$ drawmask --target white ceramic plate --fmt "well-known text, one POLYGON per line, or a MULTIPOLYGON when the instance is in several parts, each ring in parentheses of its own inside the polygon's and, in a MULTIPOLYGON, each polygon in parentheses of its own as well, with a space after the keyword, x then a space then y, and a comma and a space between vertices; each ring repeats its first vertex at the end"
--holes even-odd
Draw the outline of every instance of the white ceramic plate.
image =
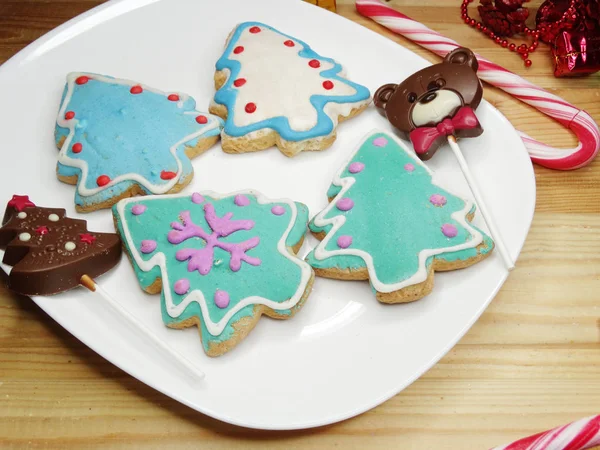
MULTIPOLYGON (((153 331, 206 372, 206 380, 194 386, 147 342, 136 337, 101 299, 81 288, 53 298, 34 298, 35 302, 70 332, 94 350, 141 381, 203 413, 234 424, 265 429, 294 429, 323 425, 357 415, 395 395, 437 362, 473 324, 500 288, 508 274, 498 253, 467 270, 437 274, 434 293, 413 304, 389 306, 377 303, 366 282, 343 282, 319 279, 304 309, 290 321, 263 319, 239 348, 220 358, 205 357, 195 329, 171 330, 162 325, 158 296, 144 295, 125 256, 118 268, 100 279, 100 284, 153 331)), ((383 83, 400 80, 428 63, 391 41, 334 14, 299 1, 265 0, 176 1, 125 0, 102 5, 47 34, 0 68, 0 124, 2 139, 0 162, 0 204, 8 200, 13 193, 27 193, 39 206, 66 207, 68 215, 87 219, 91 230, 113 231, 111 215, 107 210, 85 215, 74 213, 73 187, 58 182, 55 173, 57 151, 53 144, 54 120, 67 71, 91 71, 136 80, 161 89, 188 92, 206 109, 213 92, 213 69, 227 35, 237 22, 259 20, 310 43, 317 52, 343 62, 351 78, 374 90, 383 83)), ((306 202, 314 214, 326 204, 325 192, 335 171, 366 132, 375 127, 390 130, 389 124, 372 109, 340 126, 337 143, 329 150, 288 159, 274 149, 255 154, 226 155, 217 147, 194 161, 195 179, 187 191, 206 189, 225 192, 252 187, 275 199, 283 196, 306 202)), ((477 111, 485 131, 481 138, 462 140, 462 147, 513 258, 517 258, 531 223, 535 200, 534 174, 525 148, 511 125, 496 109, 484 102, 477 111)), ((441 150, 429 164, 449 187, 468 196, 469 191, 450 151, 441 150)), ((314 242, 311 237, 303 249, 303 256, 314 242)), ((474 222, 482 227, 480 216, 474 222)))

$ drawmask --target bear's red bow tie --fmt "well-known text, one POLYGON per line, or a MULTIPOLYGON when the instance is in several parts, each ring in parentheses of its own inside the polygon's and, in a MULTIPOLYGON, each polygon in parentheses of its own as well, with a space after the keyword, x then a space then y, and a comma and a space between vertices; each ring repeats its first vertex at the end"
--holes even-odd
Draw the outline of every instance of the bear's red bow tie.
POLYGON ((422 154, 427 153, 432 144, 439 138, 454 135, 456 130, 476 128, 479 122, 472 109, 468 106, 462 106, 452 118, 445 119, 434 127, 419 127, 410 132, 410 138, 417 154, 422 154))

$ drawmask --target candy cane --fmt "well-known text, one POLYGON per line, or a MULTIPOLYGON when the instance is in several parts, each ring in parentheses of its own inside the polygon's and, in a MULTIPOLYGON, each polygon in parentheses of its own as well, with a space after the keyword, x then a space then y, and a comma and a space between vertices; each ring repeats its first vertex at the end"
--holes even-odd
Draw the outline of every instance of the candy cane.
POLYGON ((600 415, 586 418, 577 421, 548 431, 524 438, 507 445, 496 447, 491 450, 581 450, 588 449, 594 446, 600 445, 600 415))
MULTIPOLYGON (((561 170, 577 169, 590 163, 596 155, 600 147, 600 132, 597 125, 588 113, 496 64, 478 55, 479 65, 478 76, 483 80, 507 92, 519 100, 532 106, 546 115, 551 117, 573 132, 580 139, 577 147, 570 149, 558 149, 542 143, 522 132, 518 131, 532 159, 536 163, 549 168, 561 170)), ((398 34, 402 35, 423 47, 443 57, 449 52, 460 45, 377 0, 356 0, 356 10, 362 15, 371 19, 398 34)))

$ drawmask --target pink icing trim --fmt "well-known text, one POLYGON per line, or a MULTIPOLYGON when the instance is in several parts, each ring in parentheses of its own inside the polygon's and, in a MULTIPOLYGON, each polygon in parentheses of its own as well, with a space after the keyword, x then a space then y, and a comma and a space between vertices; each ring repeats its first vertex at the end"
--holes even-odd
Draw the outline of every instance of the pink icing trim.
POLYGON ((439 207, 444 206, 447 202, 446 197, 440 194, 432 194, 429 200, 432 205, 439 207))
POLYGON ((157 242, 153 240, 142 240, 141 242, 140 251, 145 254, 152 253, 157 247, 157 242))
POLYGON ((365 165, 364 163, 360 162, 355 162, 351 163, 348 169, 349 172, 353 174, 359 173, 364 169, 365 165))
POLYGON ((257 236, 243 242, 235 243, 224 242, 218 239, 227 236, 241 230, 251 230, 255 224, 253 220, 230 220, 234 213, 228 212, 222 217, 217 216, 214 207, 210 202, 204 205, 205 218, 212 232, 208 234, 203 228, 193 223, 189 211, 184 211, 179 214, 184 225, 178 224, 181 228, 175 228, 168 233, 167 239, 172 244, 177 244, 194 237, 199 237, 207 243, 203 248, 187 248, 177 251, 176 259, 180 261, 188 260, 188 272, 197 271, 204 276, 209 273, 213 265, 214 255, 214 248, 220 248, 230 253, 230 269, 235 272, 240 270, 242 261, 254 266, 261 265, 260 259, 247 255, 246 252, 259 244, 261 238, 257 236))
POLYGON ((189 291, 190 287, 190 283, 188 279, 183 278, 176 281, 174 285, 174 289, 175 293, 179 295, 183 295, 187 293, 189 291))
POLYGON ((340 236, 337 240, 337 246, 343 249, 347 248, 351 245, 353 240, 351 236, 347 235, 342 235, 344 236, 340 236))
POLYGON ((442 233, 447 237, 450 238, 456 237, 458 233, 457 227, 451 224, 443 224, 441 228, 442 233))
POLYGON ((221 290, 217 290, 215 293, 214 299, 216 306, 222 309, 227 307, 229 305, 230 301, 230 297, 228 293, 228 292, 221 290))
POLYGON ((205 200, 204 196, 199 193, 196 192, 192 194, 191 198, 192 202, 196 204, 200 204, 204 202, 205 200))
POLYGON ((379 137, 373 140, 373 145, 379 147, 383 147, 387 145, 388 141, 386 138, 382 137, 379 137))
POLYGON ((242 194, 239 194, 235 196, 234 201, 235 205, 242 207, 247 206, 250 204, 250 201, 247 196, 246 196, 242 194))
POLYGON ((179 222, 175 221, 170 224, 171 228, 175 229, 176 230, 183 230, 183 225, 179 222))
POLYGON ((137 204, 133 206, 131 210, 132 214, 136 215, 140 215, 144 213, 146 211, 147 207, 146 205, 141 204, 137 204))
POLYGON ((348 211, 352 209, 354 205, 354 203, 352 199, 348 198, 345 197, 337 201, 336 206, 339 210, 344 211, 348 211))
POLYGON ((405 164, 404 169, 408 172, 413 172, 415 169, 414 165, 410 163, 406 163, 408 164, 405 164))
POLYGON ((271 211, 274 215, 278 215, 279 216, 284 214, 285 212, 285 208, 279 205, 277 205, 272 207, 271 211))

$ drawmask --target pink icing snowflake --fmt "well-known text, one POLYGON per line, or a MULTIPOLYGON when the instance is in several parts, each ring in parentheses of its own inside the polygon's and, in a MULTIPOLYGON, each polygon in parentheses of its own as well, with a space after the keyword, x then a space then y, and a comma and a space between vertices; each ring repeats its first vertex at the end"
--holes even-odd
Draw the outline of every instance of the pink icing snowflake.
POLYGON ((214 207, 211 203, 206 203, 204 207, 205 218, 212 232, 208 233, 201 227, 192 222, 189 211, 180 212, 182 223, 176 222, 171 223, 172 230, 167 234, 168 241, 172 244, 177 244, 194 237, 198 237, 204 240, 206 244, 203 248, 185 248, 178 251, 175 256, 178 261, 188 261, 188 271, 197 271, 203 275, 209 274, 214 262, 214 248, 220 248, 231 254, 230 269, 235 272, 240 270, 242 261, 254 266, 261 265, 260 259, 247 255, 246 252, 259 244, 261 238, 257 236, 243 242, 237 243, 224 242, 219 239, 228 236, 240 230, 251 230, 255 224, 253 220, 231 220, 233 213, 229 212, 222 217, 217 216, 214 207))

